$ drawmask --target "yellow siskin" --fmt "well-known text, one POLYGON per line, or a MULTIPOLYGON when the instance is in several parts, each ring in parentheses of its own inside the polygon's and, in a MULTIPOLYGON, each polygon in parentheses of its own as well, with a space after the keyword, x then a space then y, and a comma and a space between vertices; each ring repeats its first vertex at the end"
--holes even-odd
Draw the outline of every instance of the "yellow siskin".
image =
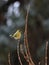
POLYGON ((21 38, 21 32, 22 31, 18 30, 12 35, 9 35, 12 37, 17 40, 21 38))

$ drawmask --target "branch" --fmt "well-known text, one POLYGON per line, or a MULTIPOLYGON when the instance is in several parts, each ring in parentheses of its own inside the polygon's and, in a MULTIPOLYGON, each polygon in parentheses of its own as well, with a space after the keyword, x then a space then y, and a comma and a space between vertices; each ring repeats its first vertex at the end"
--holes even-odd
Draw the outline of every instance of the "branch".
POLYGON ((48 41, 46 41, 46 45, 45 56, 45 65, 47 65, 47 53, 48 45, 48 41))
POLYGON ((28 15, 30 8, 30 3, 27 10, 26 20, 25 23, 25 27, 24 38, 24 44, 26 47, 26 56, 29 63, 29 65, 35 65, 33 61, 32 60, 31 55, 29 49, 28 43, 27 32, 27 27, 28 15))
POLYGON ((10 51, 8 54, 8 61, 9 65, 11 65, 10 56, 10 51))

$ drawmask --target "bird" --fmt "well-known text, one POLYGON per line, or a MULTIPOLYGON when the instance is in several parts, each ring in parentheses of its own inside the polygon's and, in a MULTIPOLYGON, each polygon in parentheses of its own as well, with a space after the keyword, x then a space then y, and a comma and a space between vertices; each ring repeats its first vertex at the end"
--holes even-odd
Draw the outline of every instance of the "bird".
POLYGON ((21 37, 21 31, 19 30, 17 30, 14 34, 10 35, 12 37, 17 40, 19 40, 21 37))
POLYGON ((22 31, 18 30, 12 35, 9 35, 12 37, 17 40, 18 40, 17 47, 16 46, 17 50, 18 59, 20 63, 20 65, 22 65, 22 64, 20 56, 20 44, 21 32, 22 31))

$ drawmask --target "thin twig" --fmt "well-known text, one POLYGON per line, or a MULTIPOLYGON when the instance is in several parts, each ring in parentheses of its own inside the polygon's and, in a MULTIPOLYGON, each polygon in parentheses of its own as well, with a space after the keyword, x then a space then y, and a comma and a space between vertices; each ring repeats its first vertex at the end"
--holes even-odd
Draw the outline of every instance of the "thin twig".
POLYGON ((22 65, 22 64, 19 52, 20 50, 19 49, 20 47, 19 46, 20 40, 18 40, 17 49, 18 59, 20 63, 20 65, 22 65))
POLYGON ((40 65, 42 63, 40 62, 37 64, 40 65))
POLYGON ((47 65, 47 53, 48 45, 48 41, 46 41, 46 45, 45 56, 45 65, 47 65))
POLYGON ((26 43, 27 41, 27 27, 28 15, 30 7, 30 4, 27 10, 27 13, 26 18, 25 27, 24 38, 24 43, 26 56, 26 59, 29 63, 29 57, 27 52, 28 48, 28 44, 26 43))
POLYGON ((33 60, 32 62, 31 56, 29 50, 28 42, 27 33, 27 28, 28 16, 29 11, 30 7, 30 4, 28 7, 26 18, 25 27, 24 38, 24 43, 26 47, 27 50, 26 51, 27 58, 28 58, 30 63, 28 64, 31 65, 29 64, 34 65, 33 60))
POLYGON ((10 51, 8 54, 8 61, 9 65, 11 65, 10 56, 10 51))
POLYGON ((23 56, 24 56, 25 59, 25 61, 27 57, 25 56, 26 48, 24 48, 23 50, 22 44, 20 44, 20 51, 23 56), (24 50, 25 49, 25 52, 24 50))

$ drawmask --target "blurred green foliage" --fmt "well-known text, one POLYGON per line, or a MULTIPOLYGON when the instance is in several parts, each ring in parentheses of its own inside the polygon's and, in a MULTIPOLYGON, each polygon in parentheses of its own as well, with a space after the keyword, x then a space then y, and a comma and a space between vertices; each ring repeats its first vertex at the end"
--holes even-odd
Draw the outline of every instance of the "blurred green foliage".
MULTIPOLYGON (((45 47, 46 40, 49 40, 49 0, 28 0, 30 1, 26 0, 21 1, 23 0, 14 1, 16 0, 12 1, 14 0, 9 0, 7 1, 5 0, 5 2, 2 0, 0 0, 0 4, 1 2, 0 7, 0 65, 8 65, 8 60, 7 55, 8 57, 8 51, 10 50, 11 51, 15 51, 16 50, 16 46, 18 42, 17 43, 17 39, 16 41, 15 39, 10 37, 9 35, 14 33, 15 31, 19 29, 20 30, 22 31, 22 35, 21 42, 23 45, 23 37, 24 33, 23 35, 24 31, 25 22, 27 7, 29 3, 31 5, 29 14, 28 23, 28 34, 29 46, 30 50, 33 60, 34 61, 36 65, 38 65, 38 62, 41 61, 41 65, 44 65, 45 47), (42 58, 42 62, 41 60, 42 58)), ((48 53, 49 55, 49 52, 48 53)))

